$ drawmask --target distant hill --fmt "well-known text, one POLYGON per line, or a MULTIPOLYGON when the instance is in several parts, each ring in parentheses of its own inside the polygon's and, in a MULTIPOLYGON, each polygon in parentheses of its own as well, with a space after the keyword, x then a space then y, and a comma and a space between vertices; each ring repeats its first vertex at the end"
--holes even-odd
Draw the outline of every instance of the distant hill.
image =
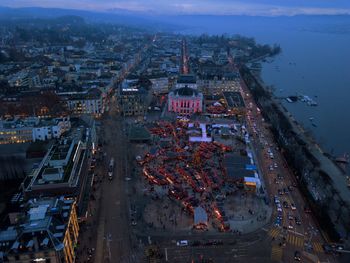
POLYGON ((164 23, 164 22, 142 14, 135 12, 130 12, 126 10, 118 9, 111 10, 107 12, 97 12, 81 10, 68 9, 52 8, 30 7, 22 8, 18 8, 0 7, 0 20, 6 21, 10 21, 26 19, 47 19, 61 17, 78 16, 83 18, 86 22, 91 23, 107 23, 118 24, 141 27, 146 28, 150 28, 160 30, 170 30, 175 29, 173 25, 164 23))
POLYGON ((240 25, 243 27, 251 27, 262 26, 271 28, 281 25, 287 29, 291 27, 298 27, 302 30, 316 31, 321 30, 331 33, 350 33, 350 15, 310 15, 286 16, 273 17, 245 16, 240 16, 198 15, 174 15, 170 16, 162 15, 153 15, 152 13, 140 12, 135 12, 122 9, 113 9, 103 12, 55 8, 44 8, 36 7, 18 8, 0 7, 0 20, 13 20, 35 18, 55 18, 63 16, 78 16, 83 18, 88 23, 109 23, 148 28, 161 31, 165 30, 176 31, 187 29, 196 28, 200 31, 206 32, 206 28, 210 27, 215 32, 215 25, 218 25, 218 32, 223 32, 222 24, 227 27, 240 25))

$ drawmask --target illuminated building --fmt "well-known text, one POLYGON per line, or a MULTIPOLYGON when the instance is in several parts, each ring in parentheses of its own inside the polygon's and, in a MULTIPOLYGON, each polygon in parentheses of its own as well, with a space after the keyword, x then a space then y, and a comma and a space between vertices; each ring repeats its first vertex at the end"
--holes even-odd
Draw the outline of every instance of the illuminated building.
POLYGON ((195 89, 186 86, 182 88, 179 88, 169 93, 168 98, 168 111, 186 115, 188 114, 192 114, 198 112, 202 112, 203 102, 203 95, 195 89))
POLYGON ((71 129, 71 124, 69 118, 42 119, 35 117, 21 118, 17 118, 17 117, 12 119, 0 120, 0 144, 24 143, 39 140, 45 141, 54 138, 60 138, 63 133, 71 129))
POLYGON ((79 230, 78 220, 76 210, 76 204, 74 199, 67 199, 62 197, 58 198, 49 198, 33 199, 22 205, 25 209, 9 214, 10 222, 6 229, 0 232, 0 262, 13 262, 30 263, 34 262, 67 263, 71 263, 75 262, 75 248, 78 242, 79 230))
POLYGON ((72 112, 72 114, 78 115, 85 114, 91 114, 99 116, 104 112, 103 99, 102 92, 98 89, 90 89, 89 91, 81 92, 72 92, 60 93, 58 94, 66 103, 68 110, 72 112))

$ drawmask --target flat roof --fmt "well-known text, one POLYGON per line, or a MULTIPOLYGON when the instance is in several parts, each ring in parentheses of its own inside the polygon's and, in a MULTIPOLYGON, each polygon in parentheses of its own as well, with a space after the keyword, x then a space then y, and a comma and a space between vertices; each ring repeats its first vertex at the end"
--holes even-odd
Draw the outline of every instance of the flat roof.
POLYGON ((180 75, 177 80, 177 83, 185 83, 183 84, 187 83, 194 84, 196 83, 196 79, 195 75, 191 74, 186 74, 188 75, 180 75))
POLYGON ((240 92, 230 92, 224 91, 226 92, 223 92, 224 97, 228 106, 232 108, 241 108, 245 107, 245 104, 243 100, 242 96, 240 92))
POLYGON ((151 135, 147 128, 142 126, 131 126, 129 130, 129 140, 134 141, 144 141, 149 140, 151 139, 151 135))
POLYGON ((247 169, 247 165, 250 165, 250 158, 247 156, 242 156, 238 154, 231 153, 227 154, 226 153, 224 160, 224 164, 226 168, 228 177, 231 179, 238 180, 243 179, 246 177, 254 177, 255 173, 255 171, 250 169, 247 169))

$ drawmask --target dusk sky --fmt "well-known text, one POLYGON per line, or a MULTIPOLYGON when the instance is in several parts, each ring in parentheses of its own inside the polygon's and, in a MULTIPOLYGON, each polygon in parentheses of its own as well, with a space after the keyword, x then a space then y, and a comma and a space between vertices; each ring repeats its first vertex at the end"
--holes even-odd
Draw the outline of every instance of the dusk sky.
POLYGON ((163 15, 170 14, 191 14, 246 15, 264 15, 268 16, 283 15, 312 14, 350 14, 350 0, 129 0, 82 0, 78 1, 70 0, 1 0, 0 5, 12 7, 27 7, 31 6, 67 8, 103 11, 113 9, 125 9, 131 11, 147 12, 149 14, 163 15))

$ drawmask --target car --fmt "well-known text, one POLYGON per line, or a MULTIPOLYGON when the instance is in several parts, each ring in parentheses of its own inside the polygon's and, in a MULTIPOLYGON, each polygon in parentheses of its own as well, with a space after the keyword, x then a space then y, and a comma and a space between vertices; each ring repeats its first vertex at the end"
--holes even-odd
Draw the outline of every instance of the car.
POLYGON ((178 247, 179 246, 181 247, 188 246, 188 240, 181 240, 176 243, 178 247))
POLYGON ((283 201, 283 207, 285 208, 289 208, 289 205, 287 201, 283 201))
POLYGON ((297 217, 295 217, 295 222, 297 225, 301 225, 301 222, 299 218, 297 217))
POLYGON ((295 220, 295 219, 293 215, 289 214, 288 217, 289 220, 295 220))
POLYGON ((324 251, 326 254, 330 254, 334 253, 334 252, 333 248, 329 245, 327 244, 323 244, 322 247, 324 251))
POLYGON ((294 229, 293 225, 288 225, 288 229, 293 230, 294 229))
POLYGON ((291 203, 291 208, 293 211, 296 210, 296 207, 294 203, 291 203))
POLYGON ((299 251, 295 251, 294 256, 294 260, 297 261, 301 261, 301 255, 299 251))
POLYGON ((280 189, 278 189, 278 193, 279 195, 283 195, 283 191, 280 189))
POLYGON ((274 163, 274 168, 278 168, 278 167, 277 163, 274 163))
POLYGON ((344 246, 342 245, 336 245, 336 249, 339 250, 344 250, 344 246))
POLYGON ((132 226, 136 226, 137 224, 137 222, 133 220, 132 220, 131 224, 132 226))
POLYGON ((281 226, 281 220, 277 219, 275 221, 275 226, 281 226))

